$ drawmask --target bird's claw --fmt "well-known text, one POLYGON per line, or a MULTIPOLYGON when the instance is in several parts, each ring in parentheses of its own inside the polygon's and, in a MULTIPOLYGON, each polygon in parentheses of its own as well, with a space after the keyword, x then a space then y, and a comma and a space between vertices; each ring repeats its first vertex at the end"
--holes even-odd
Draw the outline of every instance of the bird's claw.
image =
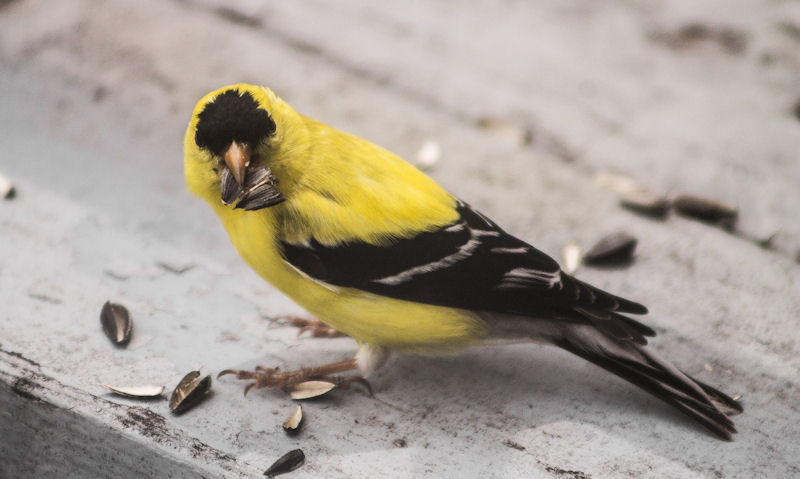
POLYGON ((241 380, 252 380, 244 389, 244 396, 253 388, 259 389, 263 388, 276 387, 288 393, 292 392, 296 386, 304 382, 313 380, 326 381, 334 384, 340 389, 349 389, 351 384, 356 383, 363 385, 371 397, 374 397, 373 391, 368 381, 360 376, 337 376, 315 375, 314 367, 292 371, 281 372, 276 368, 269 368, 257 366, 252 370, 224 369, 216 377, 232 374, 241 380))
POLYGON ((282 318, 288 320, 289 324, 300 329, 297 336, 299 336, 306 332, 310 333, 312 337, 319 338, 333 338, 346 336, 345 334, 329 326, 323 322, 317 319, 306 318, 294 316, 286 316, 282 318))

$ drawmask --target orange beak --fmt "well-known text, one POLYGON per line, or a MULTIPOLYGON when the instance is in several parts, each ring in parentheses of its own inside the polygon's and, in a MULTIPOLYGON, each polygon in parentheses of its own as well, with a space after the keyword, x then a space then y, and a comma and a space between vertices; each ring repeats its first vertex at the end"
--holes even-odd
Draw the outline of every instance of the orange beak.
POLYGON ((250 150, 249 146, 240 144, 234 141, 231 144, 225 153, 223 158, 225 163, 230 170, 235 180, 240 186, 244 184, 246 173, 246 169, 249 165, 250 161, 250 150))

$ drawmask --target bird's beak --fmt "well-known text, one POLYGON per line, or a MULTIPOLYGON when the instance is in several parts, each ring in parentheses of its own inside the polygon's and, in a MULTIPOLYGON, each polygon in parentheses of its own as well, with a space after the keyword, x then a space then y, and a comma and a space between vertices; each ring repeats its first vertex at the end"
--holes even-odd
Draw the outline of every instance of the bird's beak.
POLYGON ((231 144, 228 149, 224 154, 223 158, 225 163, 230 170, 235 180, 240 186, 244 184, 246 173, 246 169, 250 162, 250 147, 247 145, 242 145, 234 141, 231 144))

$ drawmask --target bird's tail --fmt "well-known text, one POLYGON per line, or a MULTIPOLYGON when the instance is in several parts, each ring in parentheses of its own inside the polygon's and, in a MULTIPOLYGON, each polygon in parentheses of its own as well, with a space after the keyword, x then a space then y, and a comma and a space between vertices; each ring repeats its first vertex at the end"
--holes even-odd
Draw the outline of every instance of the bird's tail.
POLYGON ((725 440, 733 440, 733 436, 736 432, 735 426, 728 416, 737 414, 743 411, 742 407, 737 401, 718 390, 691 377, 638 344, 630 341, 620 341, 603 334, 591 327, 578 326, 570 329, 557 341, 556 345, 579 356, 636 385, 686 414, 725 440))

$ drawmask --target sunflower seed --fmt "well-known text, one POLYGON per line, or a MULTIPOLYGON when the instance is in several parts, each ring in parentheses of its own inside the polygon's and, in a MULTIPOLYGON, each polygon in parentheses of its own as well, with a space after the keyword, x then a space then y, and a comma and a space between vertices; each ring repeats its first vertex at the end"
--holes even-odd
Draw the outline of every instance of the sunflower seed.
POLYGON ((795 118, 800 121, 800 99, 798 99, 795 103, 792 108, 792 112, 795 118))
POLYGON ((121 305, 107 301, 103 306, 101 310, 100 318, 103 329, 108 338, 116 345, 123 346, 127 344, 131 338, 132 328, 132 320, 126 308, 121 305))
POLYGON ((293 412, 289 416, 285 421, 282 426, 284 430, 288 435, 293 436, 297 434, 300 430, 303 420, 303 413, 301 405, 297 405, 293 412))
POLYGON ((398 438, 393 441, 393 445, 398 448, 403 448, 407 447, 407 442, 406 440, 402 438, 398 438))
POLYGON ((625 176, 604 171, 600 171, 595 176, 593 181, 596 186, 610 190, 620 194, 626 194, 634 191, 638 191, 642 189, 636 182, 634 179, 625 176))
POLYGON ((274 176, 269 168, 262 167, 257 169, 248 175, 243 190, 234 209, 243 209, 246 211, 254 211, 278 204, 285 201, 285 197, 274 187, 278 184, 278 179, 274 176))
POLYGON ((769 235, 756 240, 756 244, 765 249, 771 249, 774 247, 775 239, 778 237, 779 233, 777 230, 769 235))
POLYGON ((172 393, 170 397, 169 408, 173 413, 180 414, 190 409, 198 404, 201 400, 205 398, 211 387, 211 379, 210 375, 198 380, 200 373, 199 371, 192 371, 184 376, 172 393))
POLYGON ((523 446, 520 444, 516 442, 509 439, 507 439, 503 441, 503 445, 507 446, 507 447, 522 451, 526 450, 525 446, 523 446))
POLYGON ((600 264, 617 264, 632 260, 631 259, 637 243, 637 239, 631 235, 625 232, 616 232, 605 237, 598 241, 584 256, 585 263, 600 264))
POLYGON ((290 393, 290 397, 297 400, 313 398, 324 394, 330 391, 336 387, 336 384, 326 381, 312 380, 299 383, 295 385, 290 393))
POLYGON ((134 398, 153 398, 161 396, 164 390, 163 386, 148 385, 142 386, 133 386, 123 387, 113 386, 106 384, 102 384, 103 387, 120 396, 134 398))
POLYGON ((414 165, 423 170, 428 170, 433 168, 441 161, 442 151, 440 144, 434 140, 426 140, 414 156, 414 165))
POLYGON ((673 206, 679 213, 710 223, 718 225, 726 229, 733 229, 738 215, 738 209, 734 206, 720 201, 693 195, 684 195, 676 196, 673 201, 673 206))
POLYGON ((564 246, 562 252, 564 260, 564 272, 571 275, 575 273, 579 266, 581 261, 581 246, 575 241, 569 241, 564 246))
POLYGON ((644 190, 636 190, 622 194, 620 201, 622 206, 632 211, 660 219, 666 217, 670 207, 670 201, 664 196, 644 190))
POLYGON ((0 197, 10 200, 14 198, 16 194, 16 190, 10 180, 0 173, 0 197))
POLYGON ((290 472, 302 466, 305 461, 305 455, 301 449, 297 449, 290 451, 282 456, 271 465, 264 473, 265 476, 271 477, 290 472))
POLYGON ((500 118, 489 116, 483 116, 476 119, 475 123, 478 127, 487 131, 499 137, 505 138, 517 145, 527 145, 533 142, 533 133, 530 129, 522 127, 513 123, 500 118))

